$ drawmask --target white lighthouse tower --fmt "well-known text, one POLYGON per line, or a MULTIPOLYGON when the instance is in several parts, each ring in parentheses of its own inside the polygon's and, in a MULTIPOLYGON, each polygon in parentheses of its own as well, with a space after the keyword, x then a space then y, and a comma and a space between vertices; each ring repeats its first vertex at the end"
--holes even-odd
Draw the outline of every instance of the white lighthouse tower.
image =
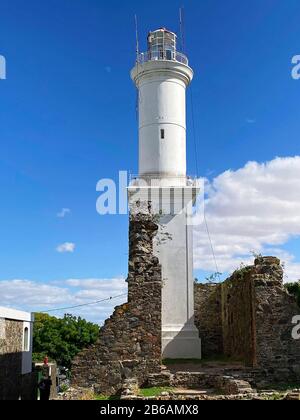
POLYGON ((193 70, 189 67, 187 57, 177 50, 177 35, 163 28, 148 34, 148 52, 139 54, 135 66, 131 72, 131 76, 138 90, 139 96, 139 175, 129 188, 129 195, 132 196, 138 189, 146 195, 154 210, 159 216, 160 229, 156 237, 155 246, 155 253, 161 263, 163 280, 162 301, 162 358, 201 358, 201 343, 198 331, 194 323, 193 243, 192 226, 187 210, 195 199, 198 190, 187 177, 186 164, 186 89, 193 79, 193 70))

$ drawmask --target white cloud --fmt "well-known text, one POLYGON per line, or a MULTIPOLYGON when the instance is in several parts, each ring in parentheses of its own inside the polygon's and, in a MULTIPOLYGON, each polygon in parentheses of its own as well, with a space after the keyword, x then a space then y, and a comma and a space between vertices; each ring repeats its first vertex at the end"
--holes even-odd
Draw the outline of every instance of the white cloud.
POLYGON ((67 208, 63 208, 60 212, 57 213, 57 217, 60 218, 65 218, 66 216, 67 215, 71 213, 71 210, 67 208))
MULTIPOLYGON (((254 260, 250 255, 250 250, 265 254, 272 247, 271 251, 285 259, 290 281, 300 278, 300 264, 291 255, 287 255, 280 247, 290 239, 300 236, 300 156, 286 158, 277 158, 264 164, 250 162, 237 171, 228 170, 207 183, 206 216, 220 272, 229 272, 238 267, 241 262, 249 263, 254 260)), ((216 270, 207 234, 199 214, 195 220, 195 247, 194 251, 196 268, 215 272, 216 270)))
POLYGON ((99 282, 99 279, 86 279, 82 280, 78 279, 70 279, 65 281, 65 284, 69 286, 79 288, 84 287, 85 289, 92 290, 99 290, 97 289, 106 290, 106 289, 111 290, 112 288, 115 290, 119 289, 123 289, 124 285, 123 284, 124 280, 121 276, 120 278, 110 279, 101 279, 101 282, 99 282))
POLYGON ((36 281, 24 280, 6 280, 0 281, 0 306, 12 307, 32 312, 36 312, 85 304, 105 299, 109 300, 96 304, 73 309, 50 313, 50 315, 61 316, 68 312, 94 322, 101 324, 112 314, 114 307, 123 303, 127 300, 127 296, 122 296, 127 293, 127 284, 124 278, 114 278, 112 279, 74 279, 45 283, 36 281), (115 299, 108 299, 116 296, 121 296, 115 299))
POLYGON ((73 253, 75 250, 76 245, 75 244, 70 242, 67 242, 60 245, 56 248, 57 252, 62 253, 73 253))

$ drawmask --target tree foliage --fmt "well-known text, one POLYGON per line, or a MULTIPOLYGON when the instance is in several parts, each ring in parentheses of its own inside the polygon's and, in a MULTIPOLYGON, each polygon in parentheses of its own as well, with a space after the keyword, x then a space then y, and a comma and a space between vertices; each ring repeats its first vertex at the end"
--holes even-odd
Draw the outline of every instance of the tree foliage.
POLYGON ((288 292, 296 297, 299 308, 300 306, 300 281, 297 281, 299 282, 285 284, 286 289, 287 287, 288 292))
POLYGON ((60 365, 70 367, 73 358, 83 349, 90 345, 95 343, 99 335, 99 326, 95 324, 88 322, 84 319, 67 314, 62 318, 58 318, 37 312, 35 315, 35 320, 33 334, 33 361, 42 361, 45 356, 48 356, 50 360, 54 360, 60 365))

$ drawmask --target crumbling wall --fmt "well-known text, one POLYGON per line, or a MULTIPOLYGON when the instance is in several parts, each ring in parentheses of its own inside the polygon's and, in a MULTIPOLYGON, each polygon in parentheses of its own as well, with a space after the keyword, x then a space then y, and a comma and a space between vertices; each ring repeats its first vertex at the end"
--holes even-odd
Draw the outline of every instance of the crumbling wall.
POLYGON ((275 380, 288 381, 300 381, 300 340, 295 340, 292 336, 292 331, 294 327, 292 323, 293 317, 300 314, 300 309, 297 304, 295 297, 290 295, 283 285, 283 272, 279 259, 272 257, 258 258, 255 263, 255 268, 252 276, 255 292, 255 298, 254 302, 255 308, 256 340, 257 365, 263 367, 275 380))
POLYGON ((246 365, 257 369, 256 376, 266 382, 287 381, 291 382, 300 380, 300 340, 295 340, 292 335, 294 325, 292 321, 294 317, 300 314, 300 310, 294 296, 289 295, 283 284, 283 270, 279 259, 274 257, 260 257, 255 260, 255 264, 237 271, 223 283, 212 285, 208 284, 195 286, 195 319, 202 340, 205 356, 213 355, 216 345, 221 335, 224 355, 242 362, 246 365), (217 327, 221 318, 221 328, 217 327))
POLYGON ((223 346, 225 355, 234 359, 243 361, 247 366, 253 366, 256 364, 255 347, 255 333, 253 307, 253 291, 251 273, 251 268, 246 268, 236 272, 227 280, 221 286, 221 295, 222 305, 221 310, 223 334, 223 346))
POLYGON ((223 354, 223 332, 222 328, 221 303, 221 289, 220 284, 210 284, 212 283, 205 284, 195 283, 194 290, 195 320, 195 324, 199 331, 199 335, 202 340, 202 357, 207 358, 223 354))
POLYGON ((98 342, 90 348, 79 354, 74 360, 72 370, 73 385, 84 387, 93 387, 97 393, 112 394, 120 390, 124 379, 132 376, 137 378, 140 384, 144 382, 150 373, 154 373, 160 371, 161 353, 161 296, 162 280, 160 262, 153 254, 153 239, 158 229, 155 218, 151 213, 150 205, 144 203, 143 209, 136 211, 131 210, 129 232, 129 264, 128 287, 128 303, 116 308, 114 313, 106 322, 101 330, 98 342))

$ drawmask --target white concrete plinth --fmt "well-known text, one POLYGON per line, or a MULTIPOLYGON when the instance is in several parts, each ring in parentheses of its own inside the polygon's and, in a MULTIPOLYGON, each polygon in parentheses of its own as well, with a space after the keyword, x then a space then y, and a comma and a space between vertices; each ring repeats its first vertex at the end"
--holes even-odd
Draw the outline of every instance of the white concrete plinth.
POLYGON ((201 340, 199 337, 199 333, 197 329, 194 325, 185 326, 184 328, 175 325, 169 326, 165 325, 162 334, 162 355, 163 359, 201 359, 202 356, 201 351, 201 340))
POLYGON ((173 188, 173 194, 166 188, 161 188, 162 201, 157 201, 152 198, 152 206, 155 213, 163 212, 159 218, 159 229, 154 241, 154 253, 158 258, 161 265, 163 286, 162 291, 162 358, 182 359, 201 358, 201 342, 198 331, 194 323, 194 287, 193 264, 193 231, 192 220, 189 216, 188 206, 192 204, 194 194, 186 187, 173 188))

